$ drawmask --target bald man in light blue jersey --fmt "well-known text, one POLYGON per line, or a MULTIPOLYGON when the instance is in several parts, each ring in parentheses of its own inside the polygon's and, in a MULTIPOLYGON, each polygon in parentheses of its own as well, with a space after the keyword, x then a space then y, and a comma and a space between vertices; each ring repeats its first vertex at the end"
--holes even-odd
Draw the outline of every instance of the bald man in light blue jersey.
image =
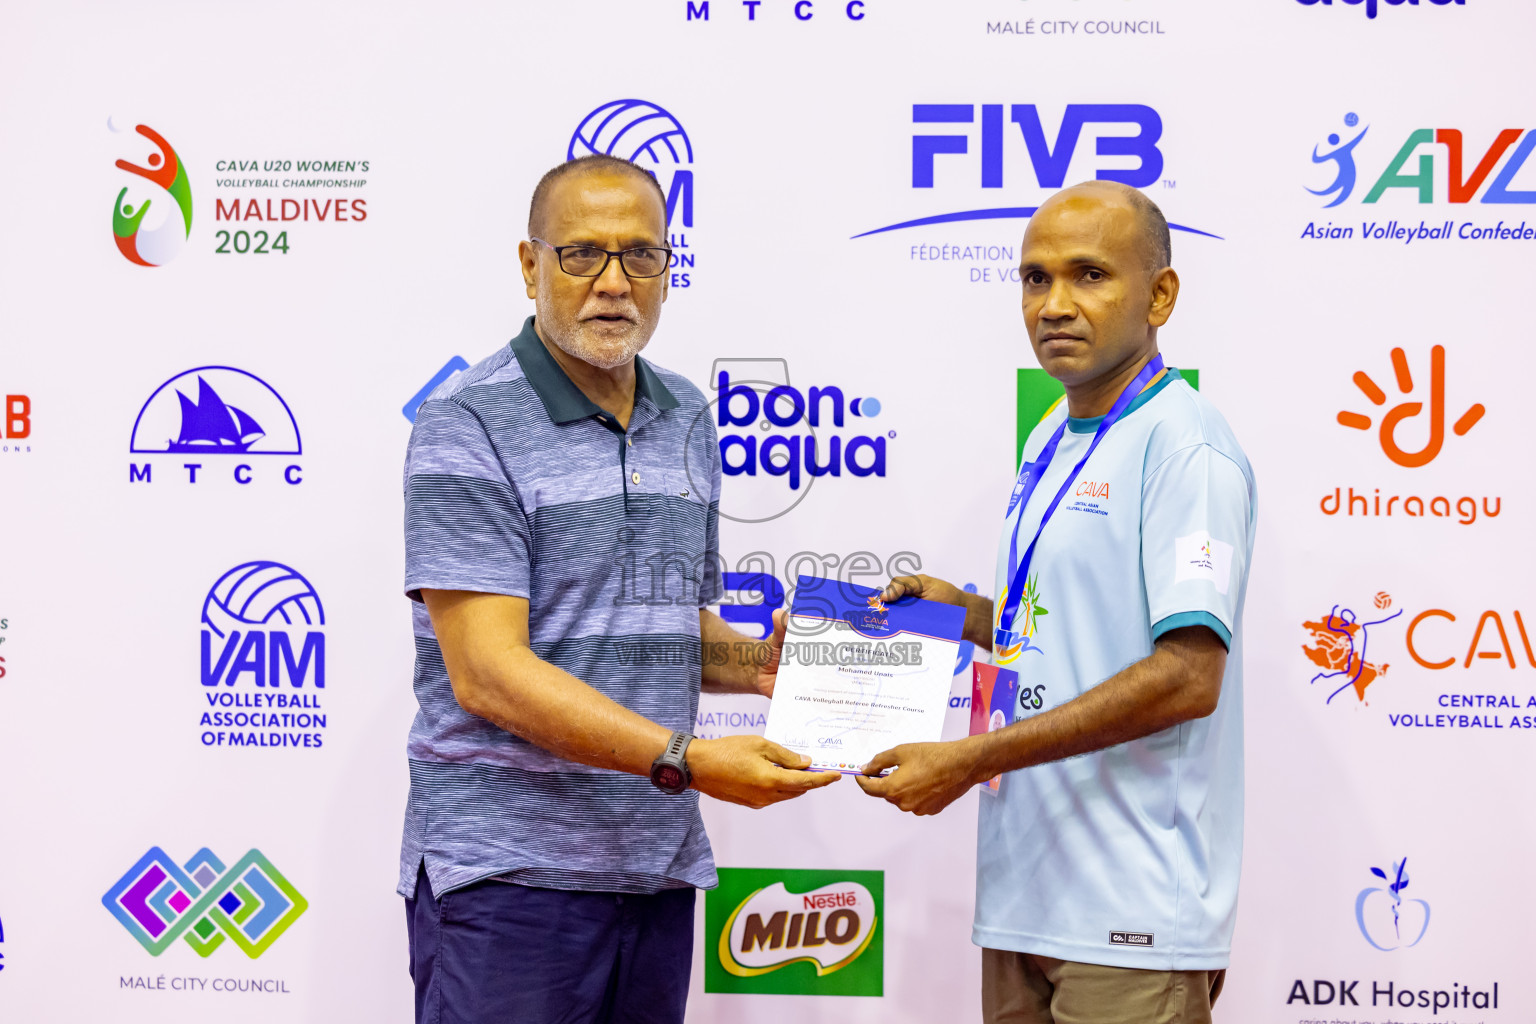
POLYGON ((1002 527, 995 601, 927 576, 897 577, 883 595, 887 601, 909 593, 967 608, 966 637, 1020 674, 1016 722, 1002 730, 953 742, 901 745, 872 759, 860 786, 917 815, 937 813, 978 783, 1004 772, 998 792, 981 794, 974 942, 983 947, 983 1015, 997 1024, 1205 1024, 1225 978, 1236 911, 1243 821, 1242 613, 1255 532, 1256 491, 1251 467, 1223 417, 1158 354, 1157 332, 1172 315, 1179 289, 1163 215, 1145 195, 1113 182, 1092 182, 1059 192, 1038 209, 1025 236, 1021 270, 1025 322, 1040 365, 1065 386, 1066 396, 1031 433, 1002 527))

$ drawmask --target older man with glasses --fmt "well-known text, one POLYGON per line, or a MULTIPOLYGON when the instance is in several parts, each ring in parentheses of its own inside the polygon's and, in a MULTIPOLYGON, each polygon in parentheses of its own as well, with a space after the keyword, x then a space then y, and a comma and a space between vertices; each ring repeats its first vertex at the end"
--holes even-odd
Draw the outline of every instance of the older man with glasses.
POLYGON ((510 345, 440 387, 420 408, 408 450, 405 477, 406 580, 414 615, 418 712, 407 745, 411 779, 398 891, 405 897, 418 1022, 448 1023, 682 1021, 691 965, 695 888, 717 884, 697 793, 759 808, 831 783, 837 774, 804 772, 810 760, 756 736, 692 739, 700 690, 771 694, 784 626, 766 642, 750 642, 707 609, 720 595, 718 547, 719 451, 704 395, 684 378, 638 358, 657 325, 669 282, 665 200, 655 179, 628 161, 598 155, 560 164, 539 181, 531 203, 528 241, 519 244, 522 275, 536 311, 510 345))

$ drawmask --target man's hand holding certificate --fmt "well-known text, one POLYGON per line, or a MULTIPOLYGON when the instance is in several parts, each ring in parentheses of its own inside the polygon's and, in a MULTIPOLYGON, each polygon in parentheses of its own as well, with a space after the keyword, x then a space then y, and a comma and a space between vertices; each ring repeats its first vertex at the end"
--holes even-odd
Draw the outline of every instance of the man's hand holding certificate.
POLYGON ((790 613, 764 738, 812 758, 812 768, 858 775, 875 755, 901 744, 937 741, 941 735, 966 612, 964 608, 908 597, 888 603, 881 600, 881 590, 838 581, 801 576, 790 613))

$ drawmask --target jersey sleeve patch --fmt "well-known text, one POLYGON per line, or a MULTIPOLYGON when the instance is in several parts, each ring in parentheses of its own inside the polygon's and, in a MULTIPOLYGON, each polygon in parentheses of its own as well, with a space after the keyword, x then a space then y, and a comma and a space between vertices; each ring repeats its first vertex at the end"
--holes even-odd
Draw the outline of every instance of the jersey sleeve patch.
POLYGON ((1218 594, 1226 595, 1230 588, 1233 550, 1233 545, 1214 538, 1205 529, 1174 539, 1174 584, 1189 581, 1205 581, 1213 585, 1218 594))

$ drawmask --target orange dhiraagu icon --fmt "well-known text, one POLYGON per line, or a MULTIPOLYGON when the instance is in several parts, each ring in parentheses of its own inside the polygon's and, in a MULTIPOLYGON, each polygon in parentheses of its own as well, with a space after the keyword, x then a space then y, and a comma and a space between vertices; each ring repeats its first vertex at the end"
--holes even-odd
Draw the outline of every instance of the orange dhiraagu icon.
MULTIPOLYGON (((1419 415, 1424 407, 1421 401, 1403 402, 1386 412, 1381 421, 1380 440, 1383 450, 1394 463, 1409 468, 1423 467, 1437 456, 1444 442, 1445 424, 1445 349, 1436 344, 1430 351, 1429 409, 1428 438, 1424 446, 1416 452, 1404 451, 1395 441, 1395 430, 1403 420, 1419 415)), ((1404 350, 1399 347, 1391 350, 1391 360, 1398 389, 1405 396, 1412 394, 1415 386, 1404 350)), ((1375 406, 1385 406, 1388 396, 1366 372, 1360 371, 1353 375, 1354 382, 1375 406)), ((1484 415, 1487 410, 1481 403, 1473 403, 1454 423, 1452 429, 1457 436, 1465 436, 1484 415)), ((1340 424, 1354 429, 1369 430, 1373 424, 1371 416, 1342 410, 1336 418, 1340 424)))
MULTIPOLYGON (((158 194, 168 197, 174 208, 166 211, 156 224, 145 220, 157 198, 153 195, 135 204, 129 200, 129 186, 122 187, 114 205, 113 232, 117 246, 126 258, 137 265, 150 267, 163 266, 176 256, 190 236, 192 220, 192 198, 189 179, 181 159, 166 139, 148 125, 138 124, 134 130, 159 149, 147 155, 148 168, 118 158, 116 168, 142 178, 158 188, 158 194)), ((115 120, 109 120, 109 128, 115 132, 121 131, 115 120)))

